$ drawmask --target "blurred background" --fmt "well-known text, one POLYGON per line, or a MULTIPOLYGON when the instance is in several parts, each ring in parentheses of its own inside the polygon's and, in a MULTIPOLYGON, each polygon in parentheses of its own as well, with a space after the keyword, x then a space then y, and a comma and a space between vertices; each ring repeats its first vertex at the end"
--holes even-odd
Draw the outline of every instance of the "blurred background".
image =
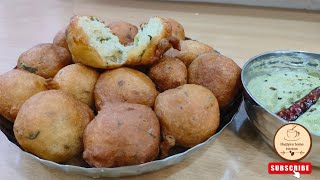
POLYGON ((195 2, 203 2, 216 3, 233 4, 244 5, 253 6, 272 7, 284 8, 301 9, 316 10, 320 10, 320 0, 173 0, 171 1, 176 1, 195 2))

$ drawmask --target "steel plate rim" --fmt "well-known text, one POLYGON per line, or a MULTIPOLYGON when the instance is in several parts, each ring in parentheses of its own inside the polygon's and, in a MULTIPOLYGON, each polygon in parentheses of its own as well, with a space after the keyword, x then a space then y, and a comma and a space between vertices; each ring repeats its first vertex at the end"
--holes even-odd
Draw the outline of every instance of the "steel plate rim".
MULTIPOLYGON (((69 172, 69 174, 74 174, 76 173, 72 171, 80 171, 86 173, 94 173, 98 172, 111 173, 116 170, 119 171, 136 168, 143 168, 155 164, 155 165, 173 161, 178 161, 171 164, 167 165, 157 170, 160 170, 164 168, 172 165, 177 164, 186 158, 191 154, 196 151, 206 146, 212 141, 216 139, 228 126, 234 120, 235 116, 239 113, 241 105, 243 102, 243 97, 244 96, 240 95, 241 101, 238 106, 230 121, 226 124, 220 130, 205 141, 181 153, 175 154, 164 159, 151 161, 143 164, 127 166, 118 167, 110 168, 100 168, 88 167, 84 167, 73 165, 67 165, 61 164, 51 161, 40 158, 30 153, 21 150, 24 154, 33 159, 50 168, 58 169, 59 170, 65 172, 69 172)), ((111 176, 97 175, 97 177, 125 177, 123 176, 111 176)), ((146 172, 144 173, 156 171, 155 170, 151 170, 146 172)), ((90 175, 86 175, 94 178, 96 178, 90 175)), ((11 143, 15 145, 15 144, 10 141, 9 142, 11 143)), ((130 175, 128 176, 132 176, 134 175, 130 175)))

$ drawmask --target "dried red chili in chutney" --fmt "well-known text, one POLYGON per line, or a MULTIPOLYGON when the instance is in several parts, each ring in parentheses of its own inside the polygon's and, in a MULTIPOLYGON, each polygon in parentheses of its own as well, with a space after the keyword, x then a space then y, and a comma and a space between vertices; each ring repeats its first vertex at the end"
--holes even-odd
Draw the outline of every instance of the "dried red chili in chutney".
POLYGON ((314 89, 308 94, 301 99, 295 102, 288 108, 286 108, 278 112, 277 115, 282 118, 288 121, 294 121, 300 116, 308 110, 312 105, 316 103, 320 96, 320 86, 314 89))

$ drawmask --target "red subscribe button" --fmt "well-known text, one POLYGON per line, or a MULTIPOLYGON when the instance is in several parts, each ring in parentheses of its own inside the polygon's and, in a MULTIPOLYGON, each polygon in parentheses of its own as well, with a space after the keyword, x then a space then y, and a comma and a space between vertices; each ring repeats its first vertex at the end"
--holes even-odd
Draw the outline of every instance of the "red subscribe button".
POLYGON ((269 174, 293 174, 294 170, 296 172, 298 172, 301 174, 311 174, 312 170, 312 164, 309 162, 270 162, 268 165, 268 170, 269 174))

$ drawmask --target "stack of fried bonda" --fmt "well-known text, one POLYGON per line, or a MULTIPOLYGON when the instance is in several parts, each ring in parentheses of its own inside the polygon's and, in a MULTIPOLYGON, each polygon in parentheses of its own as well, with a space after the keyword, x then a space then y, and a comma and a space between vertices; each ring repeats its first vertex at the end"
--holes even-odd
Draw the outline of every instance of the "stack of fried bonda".
POLYGON ((205 141, 217 131, 220 123, 220 110, 227 107, 233 101, 240 91, 240 69, 234 61, 218 53, 210 46, 194 40, 186 40, 183 26, 172 18, 153 17, 139 27, 123 21, 112 22, 108 24, 93 16, 74 16, 67 27, 57 33, 52 43, 38 44, 20 55, 16 68, 0 76, 0 114, 10 121, 14 123, 14 133, 17 141, 24 150, 44 159, 60 163, 66 163, 82 154, 83 159, 92 167, 116 167, 140 164, 168 156, 170 149, 175 146, 192 147, 205 141))

